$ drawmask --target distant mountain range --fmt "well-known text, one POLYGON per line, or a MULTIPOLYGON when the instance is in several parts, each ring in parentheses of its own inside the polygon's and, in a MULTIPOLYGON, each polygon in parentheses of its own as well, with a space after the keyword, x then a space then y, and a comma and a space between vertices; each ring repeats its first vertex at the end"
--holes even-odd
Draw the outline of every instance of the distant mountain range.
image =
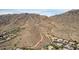
POLYGON ((14 14, 27 13, 34 13, 42 15, 50 16, 63 13, 69 11, 69 9, 0 9, 0 15, 9 14, 14 14))

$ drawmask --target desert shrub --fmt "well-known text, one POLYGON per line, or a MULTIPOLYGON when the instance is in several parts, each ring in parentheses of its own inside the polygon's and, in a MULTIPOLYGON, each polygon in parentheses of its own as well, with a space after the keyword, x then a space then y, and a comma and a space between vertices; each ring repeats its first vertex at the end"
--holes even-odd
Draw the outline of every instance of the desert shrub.
POLYGON ((32 48, 27 48, 23 47, 20 49, 27 50, 35 50, 32 48))

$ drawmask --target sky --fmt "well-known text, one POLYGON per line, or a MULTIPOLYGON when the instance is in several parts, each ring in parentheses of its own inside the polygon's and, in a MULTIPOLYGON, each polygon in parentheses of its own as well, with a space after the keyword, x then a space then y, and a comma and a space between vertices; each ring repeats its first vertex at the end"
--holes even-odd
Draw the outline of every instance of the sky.
POLYGON ((25 13, 34 13, 42 15, 51 16, 61 14, 70 10, 66 9, 0 9, 0 15, 5 14, 12 14, 25 13))

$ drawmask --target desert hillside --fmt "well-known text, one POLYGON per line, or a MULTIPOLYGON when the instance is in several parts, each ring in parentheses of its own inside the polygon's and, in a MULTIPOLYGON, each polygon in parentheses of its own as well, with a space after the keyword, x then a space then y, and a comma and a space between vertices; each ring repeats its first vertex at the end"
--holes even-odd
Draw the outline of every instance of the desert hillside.
POLYGON ((52 23, 53 21, 54 23, 55 26, 57 26, 53 29, 52 30, 53 33, 59 37, 65 38, 66 39, 70 39, 79 41, 79 36, 78 38, 79 34, 79 10, 73 10, 69 11, 63 14, 55 16, 50 17, 52 23))
MULTIPOLYGON (((0 49, 6 49, 4 50, 9 49, 9 50, 12 49, 10 50, 23 49, 47 49, 47 47, 49 44, 51 48, 51 46, 52 42, 56 43, 52 40, 59 39, 59 41, 62 41, 62 39, 68 41, 73 42, 71 41, 76 42, 75 45, 76 47, 77 45, 78 44, 78 49, 79 47, 78 41, 79 43, 79 10, 73 10, 69 11, 65 13, 59 15, 51 16, 50 17, 42 15, 36 14, 23 13, 19 14, 14 14, 0 15, 0 49)), ((75 47, 74 47, 75 50, 77 48, 75 47)), ((55 46, 57 49, 59 48, 55 46)), ((69 44, 71 44, 70 42, 69 44)))

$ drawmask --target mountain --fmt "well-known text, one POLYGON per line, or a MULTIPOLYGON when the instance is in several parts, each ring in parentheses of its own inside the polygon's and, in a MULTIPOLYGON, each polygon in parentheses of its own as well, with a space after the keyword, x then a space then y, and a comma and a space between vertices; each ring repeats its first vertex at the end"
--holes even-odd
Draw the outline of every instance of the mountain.
POLYGON ((48 17, 43 15, 35 14, 24 13, 18 14, 14 14, 0 15, 0 49, 10 49, 8 50, 12 49, 10 50, 14 49, 12 50, 19 49, 39 49, 37 50, 42 49, 44 49, 44 45, 45 46, 51 43, 52 40, 58 38, 69 40, 73 40, 79 42, 79 37, 78 39, 79 35, 79 10, 73 10, 66 12, 62 14, 48 17))
POLYGON ((79 41, 79 37, 78 39, 79 33, 79 10, 73 10, 69 11, 63 14, 55 16, 51 16, 51 18, 50 16, 51 22, 55 22, 55 25, 57 27, 52 30, 54 34, 58 36, 59 37, 61 37, 67 39, 71 39, 79 41))

